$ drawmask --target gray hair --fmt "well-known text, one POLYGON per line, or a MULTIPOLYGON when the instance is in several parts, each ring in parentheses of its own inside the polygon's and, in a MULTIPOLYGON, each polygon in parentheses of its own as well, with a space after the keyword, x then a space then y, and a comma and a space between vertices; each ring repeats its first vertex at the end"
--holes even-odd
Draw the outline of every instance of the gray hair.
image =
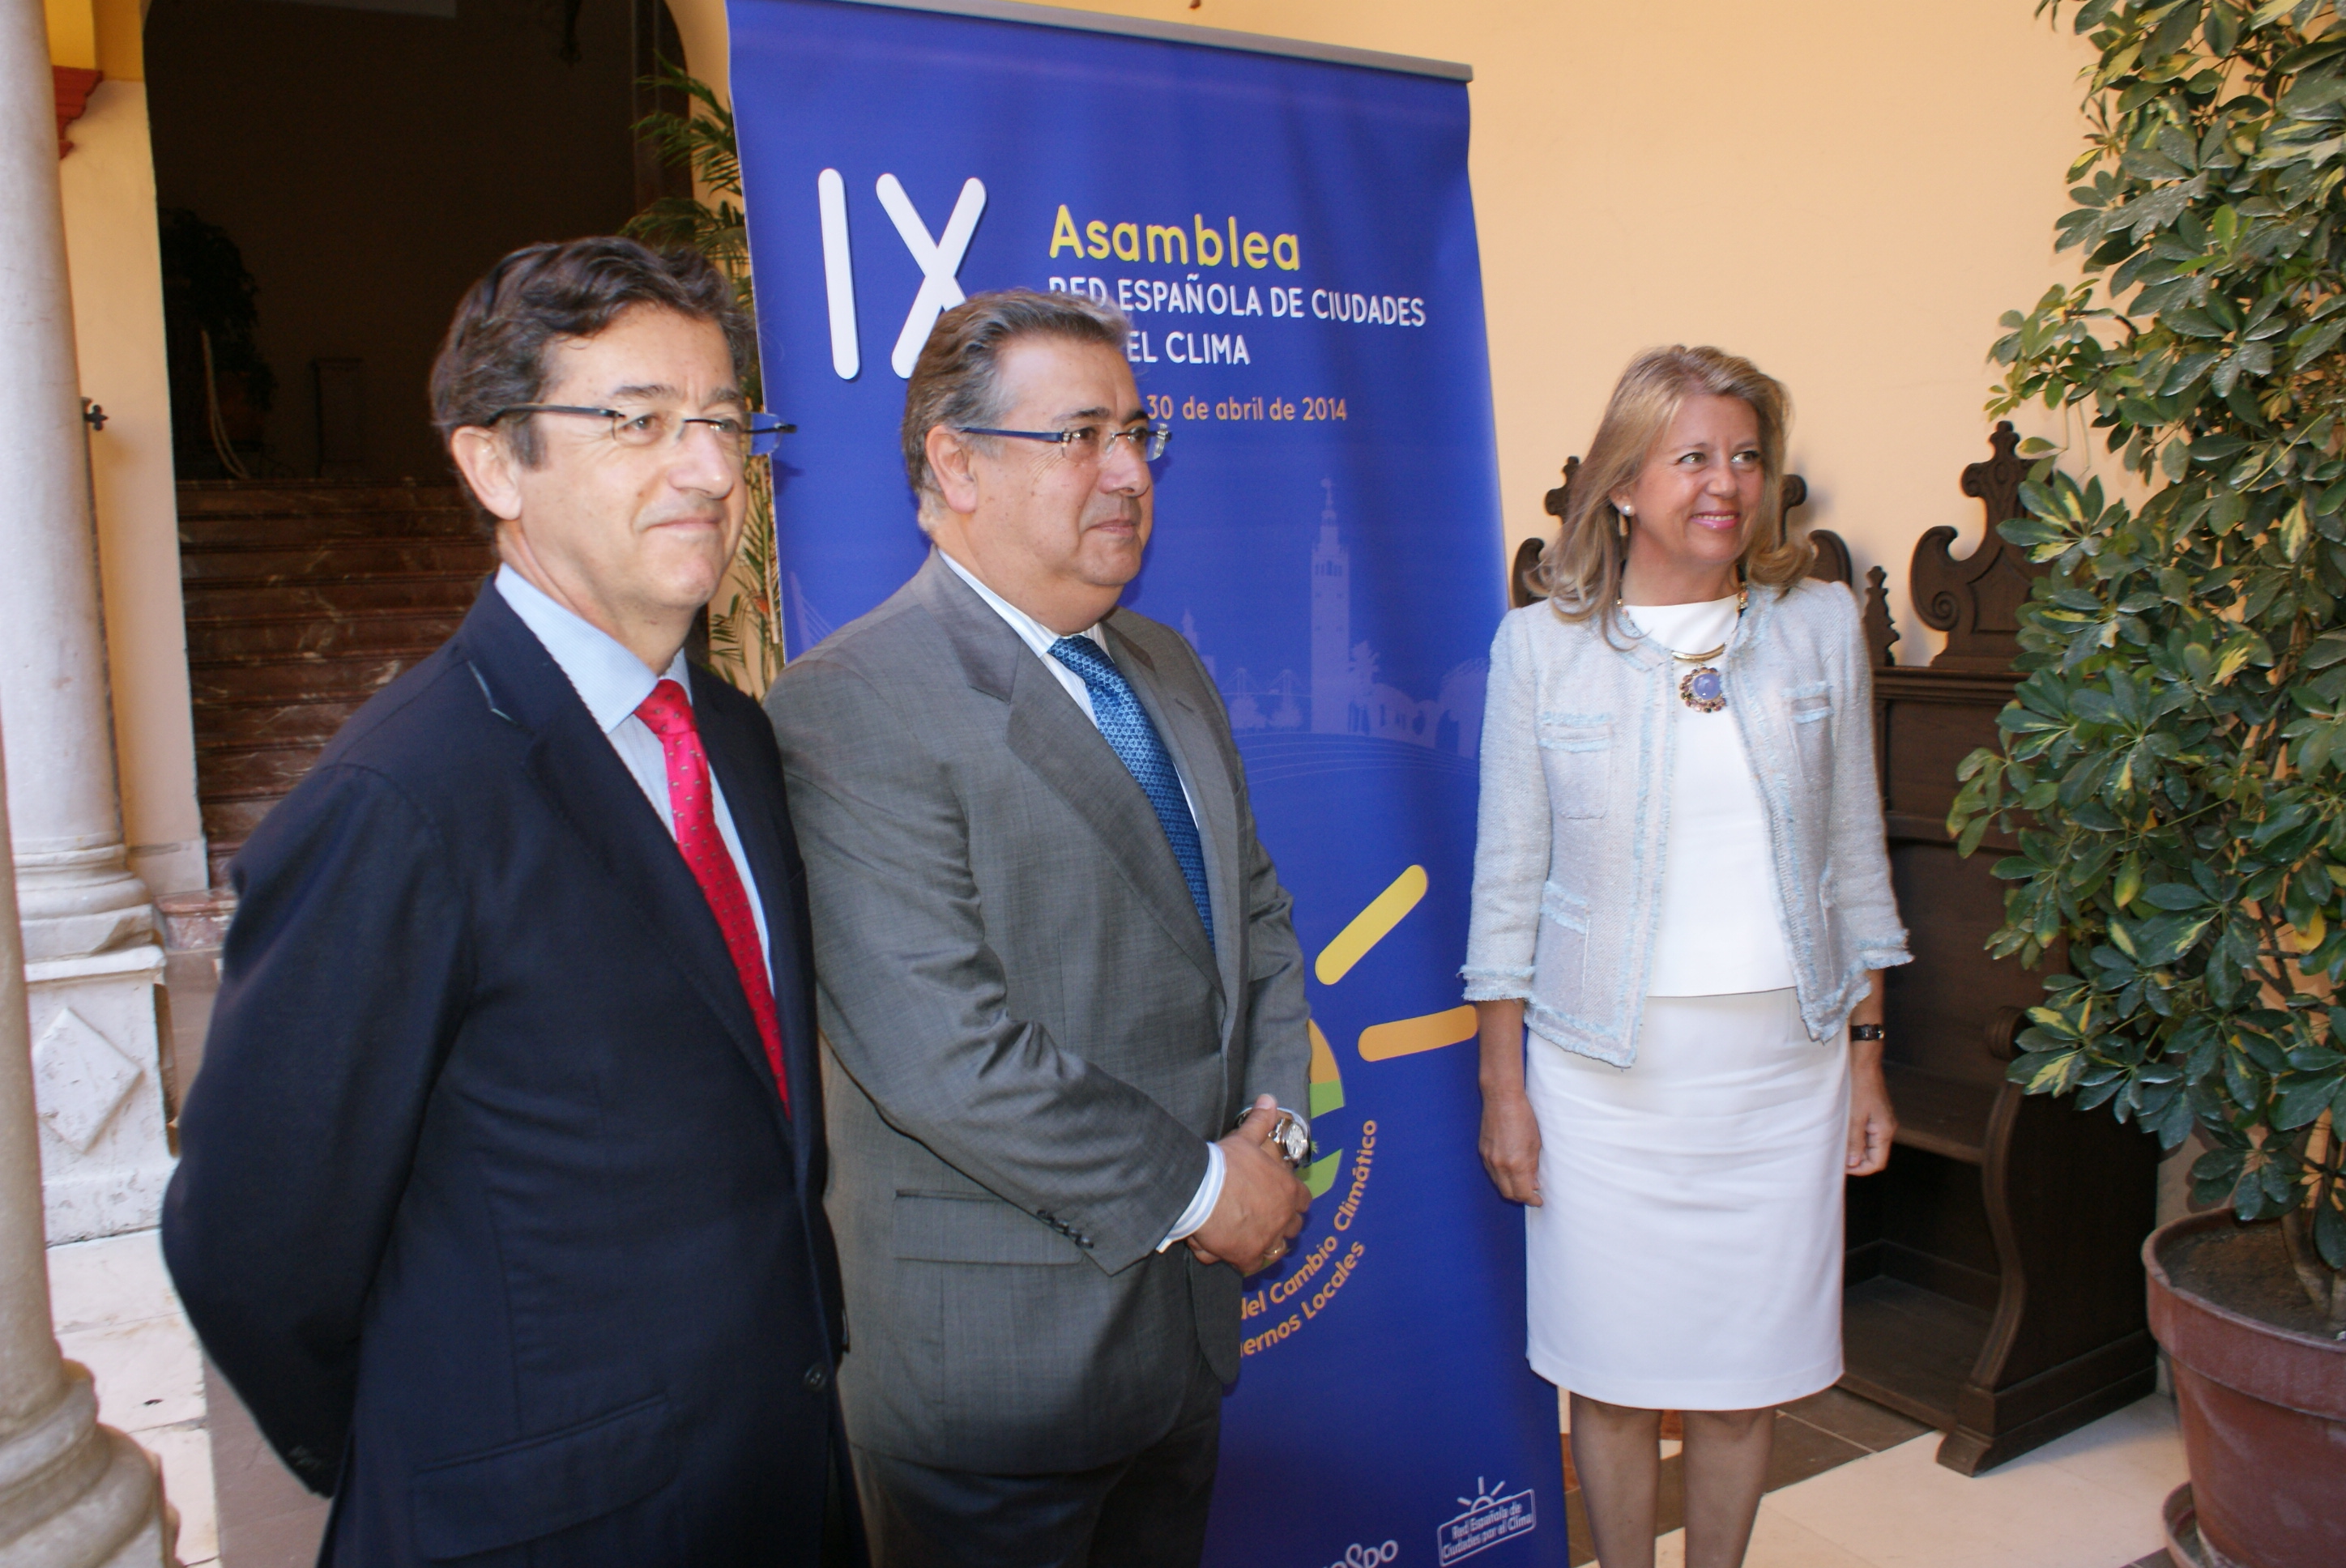
POLYGON ((927 458, 926 437, 935 426, 991 425, 1003 417, 998 382, 999 357, 1009 342, 1025 338, 1049 337, 1125 351, 1130 327, 1121 310, 1086 295, 1015 289, 975 295, 941 315, 929 335, 908 383, 901 439, 907 478, 922 504, 923 527, 928 527, 928 502, 942 495, 927 458))

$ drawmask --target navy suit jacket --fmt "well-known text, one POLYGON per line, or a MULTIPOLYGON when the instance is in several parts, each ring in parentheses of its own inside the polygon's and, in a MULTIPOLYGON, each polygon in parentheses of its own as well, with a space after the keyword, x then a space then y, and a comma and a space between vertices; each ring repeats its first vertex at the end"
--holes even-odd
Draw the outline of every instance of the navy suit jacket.
POLYGON ((335 1502, 321 1562, 344 1565, 439 1561, 683 1567, 815 1560, 838 1425, 831 1376, 843 1345, 836 1256, 821 1205, 826 1172, 803 878, 770 729, 755 704, 713 676, 695 678, 698 725, 763 900, 790 1099, 787 1115, 721 932, 669 833, 552 657, 492 585, 449 643, 366 704, 248 843, 233 867, 240 898, 203 1067, 181 1118, 182 1161, 165 1202, 164 1247, 176 1284, 203 1342, 287 1463, 335 1502))

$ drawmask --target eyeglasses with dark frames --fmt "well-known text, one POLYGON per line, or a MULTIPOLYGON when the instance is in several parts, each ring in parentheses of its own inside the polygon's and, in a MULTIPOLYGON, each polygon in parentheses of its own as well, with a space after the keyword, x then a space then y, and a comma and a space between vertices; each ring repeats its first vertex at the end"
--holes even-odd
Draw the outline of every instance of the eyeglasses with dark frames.
POLYGON ((1032 431, 963 426, 953 427, 960 433, 1002 437, 1056 443, 1070 460, 1094 463, 1102 462, 1117 442, 1126 442, 1148 463, 1161 458, 1169 443, 1171 429, 1166 423, 1151 423, 1118 429, 1089 424, 1061 431, 1032 431))
POLYGON ((484 423, 491 426, 510 416, 555 414, 607 419, 610 437, 624 448, 646 448, 682 440, 691 425, 704 425, 740 459, 770 454, 778 449, 780 437, 797 429, 768 413, 751 413, 744 419, 727 416, 689 416, 661 409, 630 411, 578 405, 522 404, 499 409, 484 423))

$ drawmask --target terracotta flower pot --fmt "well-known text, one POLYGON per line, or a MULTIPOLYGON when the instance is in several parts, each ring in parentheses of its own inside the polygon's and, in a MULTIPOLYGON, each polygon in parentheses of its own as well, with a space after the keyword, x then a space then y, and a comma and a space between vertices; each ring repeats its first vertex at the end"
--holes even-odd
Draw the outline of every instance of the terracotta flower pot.
POLYGON ((2200 1539, 2215 1562, 2251 1568, 2338 1568, 2346 1563, 2346 1343, 2325 1334, 2288 1266, 2276 1223, 2241 1227, 2225 1210, 2185 1217, 2156 1230, 2144 1244, 2150 1329, 2169 1354, 2200 1539))

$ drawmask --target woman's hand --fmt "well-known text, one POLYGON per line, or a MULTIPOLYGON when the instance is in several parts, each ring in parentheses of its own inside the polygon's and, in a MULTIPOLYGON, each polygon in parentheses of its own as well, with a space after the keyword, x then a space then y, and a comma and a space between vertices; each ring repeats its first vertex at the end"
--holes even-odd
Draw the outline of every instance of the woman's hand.
MULTIPOLYGON (((1882 1040, 1850 1040, 1851 1100, 1846 1147, 1846 1171, 1851 1176, 1880 1173, 1887 1165, 1897 1125, 1882 1071, 1883 1047, 1882 1040)), ((1882 972, 1877 970, 1870 974, 1868 994, 1857 1003, 1849 1021, 1851 1025, 1882 1025, 1885 1010, 1882 972)))
POLYGON ((1541 1135, 1525 1088, 1523 1002, 1519 999, 1477 1002, 1481 1089, 1484 1105, 1479 1150, 1489 1176, 1505 1199, 1536 1207, 1542 1203, 1536 1180, 1541 1135))
POLYGON ((1875 1043, 1869 1062, 1852 1054, 1850 1111, 1847 1135, 1846 1170, 1850 1176, 1869 1176, 1882 1171, 1887 1164, 1897 1124, 1880 1062, 1880 1048, 1875 1043))
POLYGON ((1536 1207, 1542 1205, 1537 1176, 1541 1140, 1539 1129, 1526 1095, 1519 1088, 1512 1092, 1484 1093, 1479 1148, 1486 1171, 1503 1197, 1536 1207))

